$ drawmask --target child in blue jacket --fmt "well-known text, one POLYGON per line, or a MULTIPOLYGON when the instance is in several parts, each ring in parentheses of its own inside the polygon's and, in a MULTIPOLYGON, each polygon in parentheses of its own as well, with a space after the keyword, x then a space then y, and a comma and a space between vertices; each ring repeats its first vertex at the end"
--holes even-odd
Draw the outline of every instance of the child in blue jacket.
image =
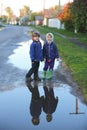
POLYGON ((34 74, 34 81, 35 80, 40 81, 41 80, 38 75, 38 72, 40 61, 42 61, 43 57, 43 53, 41 44, 39 40, 40 34, 37 32, 33 32, 32 35, 32 39, 33 41, 30 47, 30 56, 32 64, 32 67, 31 68, 26 75, 26 79, 29 79, 27 80, 32 81, 33 79, 31 77, 32 74, 34 74))
POLYGON ((40 96, 39 90, 38 87, 38 83, 36 80, 32 86, 31 82, 28 82, 27 80, 26 84, 28 88, 31 93, 31 97, 30 108, 30 113, 32 117, 32 123, 35 125, 39 125, 40 121, 40 117, 42 110, 43 96, 40 96))
POLYGON ((46 73, 48 69, 48 79, 52 78, 52 73, 54 66, 55 59, 59 60, 58 59, 59 57, 58 50, 54 42, 53 41, 54 37, 52 33, 47 33, 46 36, 46 42, 43 47, 43 56, 45 64, 44 63, 43 74, 43 79, 47 78, 46 77, 46 73))

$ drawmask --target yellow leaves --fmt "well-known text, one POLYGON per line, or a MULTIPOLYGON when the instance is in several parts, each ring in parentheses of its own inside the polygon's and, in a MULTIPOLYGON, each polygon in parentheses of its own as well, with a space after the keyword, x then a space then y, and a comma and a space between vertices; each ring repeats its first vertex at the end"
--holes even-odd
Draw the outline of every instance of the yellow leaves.
POLYGON ((61 21, 65 21, 72 20, 74 18, 74 14, 73 16, 71 9, 70 10, 70 5, 73 3, 67 3, 64 7, 62 11, 58 16, 58 17, 61 21))

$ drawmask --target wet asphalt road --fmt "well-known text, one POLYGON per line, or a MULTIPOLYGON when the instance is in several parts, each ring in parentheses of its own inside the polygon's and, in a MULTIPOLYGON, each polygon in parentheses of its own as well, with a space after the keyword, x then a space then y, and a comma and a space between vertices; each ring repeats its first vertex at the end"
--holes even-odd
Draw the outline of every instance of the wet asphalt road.
MULTIPOLYGON (((29 34, 27 34, 27 32, 32 30, 32 28, 31 27, 27 27, 17 26, 8 25, 0 31, 0 91, 4 91, 7 90, 12 89, 19 86, 24 86, 25 84, 25 76, 28 70, 28 68, 26 71, 26 68, 21 69, 22 63, 20 63, 20 67, 19 68, 14 66, 13 65, 13 64, 8 62, 9 58, 9 56, 13 54, 14 53, 13 51, 17 48, 19 48, 17 47, 22 45, 18 44, 19 43, 23 42, 24 43, 28 42, 31 38, 31 35, 29 34)), ((56 70, 55 75, 56 73, 55 79, 56 81, 59 80, 66 84, 70 84, 68 85, 73 86, 74 94, 78 95, 82 96, 81 95, 80 91, 78 91, 78 87, 77 86, 72 80, 68 72, 69 71, 65 71, 67 72, 66 74, 64 70, 62 69, 65 67, 58 69, 58 73, 56 70)), ((21 53, 19 59, 20 59, 24 58, 21 53)), ((19 61, 15 61, 15 60, 14 58, 14 62, 21 62, 19 61)), ((27 64, 29 63, 24 63, 27 64)), ((28 61, 28 58, 27 59, 28 61)))
MULTIPOLYGON (((18 47, 18 43, 25 41, 28 41, 30 37, 31 36, 27 35, 27 31, 31 30, 29 29, 31 28, 27 27, 14 26, 8 25, 10 26, 7 26, 0 31, 0 90, 2 91, 10 89, 15 87, 15 83, 16 85, 22 81, 23 84, 26 72, 23 69, 23 71, 15 67, 13 67, 13 65, 9 63, 8 62, 8 57, 12 54, 14 49, 18 47)), ((21 56, 20 58, 22 58, 21 56)))

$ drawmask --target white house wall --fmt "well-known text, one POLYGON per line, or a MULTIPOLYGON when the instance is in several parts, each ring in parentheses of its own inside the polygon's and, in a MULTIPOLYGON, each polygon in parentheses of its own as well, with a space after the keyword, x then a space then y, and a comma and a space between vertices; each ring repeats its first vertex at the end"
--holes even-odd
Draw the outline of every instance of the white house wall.
POLYGON ((54 27, 59 29, 61 29, 59 28, 64 29, 64 25, 62 24, 61 24, 60 20, 57 19, 59 18, 51 18, 53 19, 48 19, 48 26, 50 27, 54 27))

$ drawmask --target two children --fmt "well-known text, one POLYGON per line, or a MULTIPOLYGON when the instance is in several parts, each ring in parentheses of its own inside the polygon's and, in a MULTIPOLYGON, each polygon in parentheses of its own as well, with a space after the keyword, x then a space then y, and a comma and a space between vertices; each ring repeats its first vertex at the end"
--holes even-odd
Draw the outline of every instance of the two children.
POLYGON ((54 37, 52 33, 47 33, 46 38, 46 42, 43 47, 43 48, 42 50, 42 46, 39 39, 40 38, 40 34, 36 32, 33 32, 32 37, 33 42, 32 43, 30 47, 30 56, 32 64, 32 66, 28 73, 26 74, 26 78, 30 81, 32 81, 33 79, 31 77, 32 74, 34 74, 34 81, 35 80, 39 81, 41 80, 38 75, 38 71, 40 62, 41 61, 44 59, 44 63, 43 74, 43 79, 47 78, 46 77, 46 73, 48 69, 48 79, 52 78, 52 74, 54 66, 55 60, 56 59, 58 60, 59 57, 58 50, 54 42, 53 41, 54 37))

